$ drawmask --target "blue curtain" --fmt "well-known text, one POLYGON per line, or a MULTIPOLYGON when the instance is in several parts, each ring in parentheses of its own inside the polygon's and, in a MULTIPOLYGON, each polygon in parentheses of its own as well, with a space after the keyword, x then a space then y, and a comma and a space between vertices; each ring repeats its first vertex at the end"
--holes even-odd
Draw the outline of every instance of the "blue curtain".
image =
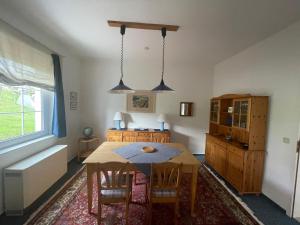
POLYGON ((54 68, 55 91, 54 96, 54 108, 53 115, 52 130, 52 134, 53 134, 57 137, 65 137, 66 135, 66 124, 65 113, 64 94, 63 89, 62 76, 59 56, 55 54, 50 55, 52 56, 54 68))

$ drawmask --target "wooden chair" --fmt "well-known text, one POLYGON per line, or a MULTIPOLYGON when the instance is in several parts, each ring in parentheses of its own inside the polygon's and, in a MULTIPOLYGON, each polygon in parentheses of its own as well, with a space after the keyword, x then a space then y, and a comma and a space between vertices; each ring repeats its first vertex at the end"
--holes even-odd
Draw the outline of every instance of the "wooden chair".
POLYGON ((152 216, 152 203, 175 203, 175 214, 174 219, 175 224, 177 224, 177 217, 179 217, 179 190, 182 171, 182 164, 180 164, 165 162, 167 163, 152 164, 151 166, 150 187, 148 192, 149 208, 149 224, 151 224, 152 216))
POLYGON ((116 203, 125 202, 126 206, 125 214, 126 220, 126 224, 128 224, 128 217, 129 203, 131 198, 132 190, 132 176, 130 176, 130 172, 128 168, 128 163, 112 162, 97 164, 97 174, 98 196, 98 224, 100 225, 101 219, 101 204, 116 203))

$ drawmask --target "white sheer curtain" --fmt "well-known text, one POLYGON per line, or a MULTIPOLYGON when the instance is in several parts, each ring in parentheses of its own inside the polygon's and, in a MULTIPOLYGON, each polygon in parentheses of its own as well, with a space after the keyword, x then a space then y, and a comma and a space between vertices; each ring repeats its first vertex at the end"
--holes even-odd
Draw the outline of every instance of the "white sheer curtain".
POLYGON ((40 44, 21 32, 15 29, 6 23, 0 20, 0 82, 12 86, 20 86, 25 85, 37 87, 53 91, 54 87, 54 80, 53 63, 50 50, 48 50, 40 44))

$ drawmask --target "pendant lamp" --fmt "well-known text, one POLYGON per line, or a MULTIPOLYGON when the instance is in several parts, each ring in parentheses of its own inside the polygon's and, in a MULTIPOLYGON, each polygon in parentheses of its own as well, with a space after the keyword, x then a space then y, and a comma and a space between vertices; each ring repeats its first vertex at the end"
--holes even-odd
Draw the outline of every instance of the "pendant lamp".
POLYGON ((164 61, 165 45, 166 29, 164 26, 161 30, 162 35, 163 39, 163 46, 162 63, 162 71, 161 80, 160 84, 156 87, 151 90, 154 92, 162 92, 175 91, 169 87, 166 85, 165 85, 164 81, 163 77, 164 79, 164 61))
POLYGON ((123 40, 125 32, 126 27, 125 25, 121 25, 120 28, 120 32, 122 36, 121 43, 121 75, 120 79, 119 84, 110 90, 109 91, 110 93, 117 94, 121 94, 134 93, 135 91, 124 84, 123 79, 123 46, 123 40))

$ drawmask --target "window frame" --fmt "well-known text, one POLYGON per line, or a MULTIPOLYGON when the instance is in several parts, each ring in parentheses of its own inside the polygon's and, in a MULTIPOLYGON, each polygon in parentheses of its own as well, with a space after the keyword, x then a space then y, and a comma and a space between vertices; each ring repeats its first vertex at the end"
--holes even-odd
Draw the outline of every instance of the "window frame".
POLYGON ((41 112, 42 127, 41 131, 39 131, 19 136, 10 138, 3 141, 0 141, 0 150, 10 147, 39 138, 49 135, 52 133, 52 120, 53 110, 54 94, 55 93, 41 89, 41 112))

